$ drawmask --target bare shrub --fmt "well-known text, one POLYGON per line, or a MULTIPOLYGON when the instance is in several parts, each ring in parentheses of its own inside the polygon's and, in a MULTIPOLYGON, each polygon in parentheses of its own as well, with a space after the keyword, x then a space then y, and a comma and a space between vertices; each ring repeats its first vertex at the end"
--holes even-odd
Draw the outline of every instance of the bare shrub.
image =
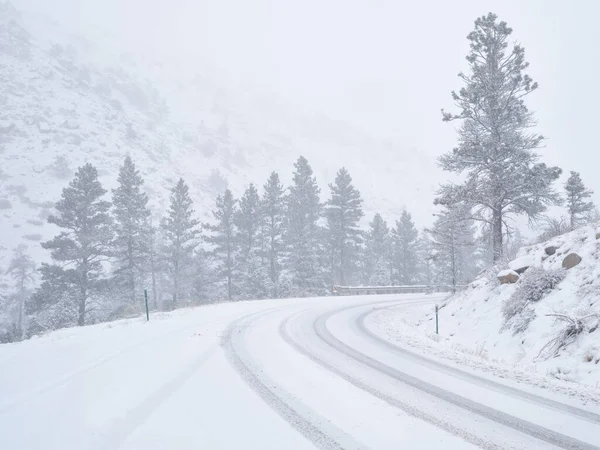
POLYGON ((547 314, 547 316, 556 318, 556 320, 565 323, 565 327, 559 331, 556 335, 541 348, 536 358, 546 360, 556 356, 560 350, 575 342, 575 341, 579 335, 590 328, 590 323, 597 323, 598 314, 594 313, 583 317, 573 317, 563 314, 547 314))
POLYGON ((545 270, 540 268, 532 267, 526 271, 517 284, 515 292, 506 300, 502 306, 502 312, 505 322, 501 330, 512 329, 514 334, 522 332, 526 330, 532 320, 536 317, 535 312, 530 305, 539 301, 553 290, 565 277, 567 272, 562 269, 558 270, 545 270))

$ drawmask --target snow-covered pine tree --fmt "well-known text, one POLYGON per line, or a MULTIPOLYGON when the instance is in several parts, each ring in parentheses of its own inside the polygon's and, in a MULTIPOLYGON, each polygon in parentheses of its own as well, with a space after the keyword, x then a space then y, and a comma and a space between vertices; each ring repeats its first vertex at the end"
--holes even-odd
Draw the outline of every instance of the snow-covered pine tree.
POLYGON ((420 264, 418 272, 419 283, 428 286, 432 286, 434 283, 435 268, 434 259, 434 251, 431 237, 429 235, 426 231, 421 232, 417 242, 417 250, 418 260, 420 264))
POLYGON ((150 211, 147 206, 148 196, 142 190, 144 182, 131 158, 127 155, 119 172, 118 179, 119 187, 113 190, 113 212, 115 220, 115 229, 114 254, 117 260, 116 265, 115 276, 118 284, 124 286, 128 302, 133 305, 141 296, 141 289, 138 285, 142 280, 142 276, 148 263, 151 239, 150 230, 148 224, 150 217, 150 211))
POLYGON ((207 303, 216 297, 214 290, 214 279, 215 281, 214 267, 211 260, 212 256, 209 252, 202 248, 198 248, 195 253, 194 260, 194 275, 193 290, 194 298, 197 303, 207 303))
POLYGON ((396 225, 391 232, 393 253, 394 281, 401 285, 410 285, 417 281, 418 269, 419 264, 417 250, 417 246, 418 232, 412 219, 411 214, 404 210, 401 215, 400 219, 396 221, 396 225))
POLYGON ((214 253, 219 265, 218 272, 218 276, 221 280, 225 279, 225 292, 228 300, 232 300, 237 292, 236 280, 237 276, 236 262, 239 252, 239 244, 237 230, 235 224, 235 217, 237 213, 237 201, 235 200, 231 191, 227 189, 222 196, 217 197, 216 208, 212 213, 217 222, 214 226, 208 226, 212 233, 206 240, 214 245, 214 253))
POLYGON ((268 264, 269 272, 272 283, 277 283, 281 267, 281 255, 283 248, 282 238, 284 230, 285 208, 285 191, 276 172, 272 172, 264 187, 262 202, 263 217, 262 232, 262 238, 264 245, 264 251, 268 264))
POLYGON ((163 220, 161 225, 164 233, 164 248, 163 248, 165 268, 170 277, 173 308, 177 307, 180 300, 191 292, 194 265, 193 261, 194 251, 198 245, 200 236, 199 221, 194 216, 193 203, 189 195, 189 188, 181 177, 176 185, 171 189, 170 206, 166 216, 163 220))
POLYGON ((369 224, 369 229, 366 234, 365 245, 365 273, 363 277, 363 282, 369 285, 376 286, 389 286, 391 283, 392 275, 391 238, 388 225, 378 212, 369 224))
POLYGON ((154 220, 150 217, 148 220, 148 257, 147 266, 150 276, 151 287, 152 309, 158 309, 158 280, 161 266, 160 264, 159 249, 162 247, 159 242, 159 235, 160 229, 154 226, 154 220))
POLYGON ((337 173, 334 183, 329 185, 331 192, 331 197, 325 206, 325 216, 327 220, 327 239, 332 253, 331 268, 331 286, 338 284, 347 285, 357 273, 358 254, 363 238, 363 234, 359 227, 359 222, 363 215, 361 193, 353 186, 351 176, 345 168, 341 168, 337 173))
POLYGON ((429 234, 432 239, 437 283, 449 285, 456 291, 456 286, 470 282, 477 271, 473 256, 475 240, 475 232, 473 222, 470 218, 470 210, 468 206, 458 204, 445 207, 438 215, 429 234))
POLYGON ((48 222, 56 225, 64 230, 52 240, 42 243, 42 247, 51 251, 51 258, 59 264, 47 270, 46 277, 59 276, 76 287, 77 297, 77 324, 81 326, 85 324, 88 313, 88 302, 91 296, 97 292, 102 283, 103 271, 102 262, 112 255, 112 243, 113 239, 112 220, 109 214, 110 202, 101 199, 106 193, 99 182, 96 168, 89 163, 77 169, 74 180, 62 192, 62 197, 55 206, 57 214, 48 216, 48 222))
POLYGON ((467 57, 470 74, 460 73, 459 77, 464 85, 459 92, 452 92, 453 99, 458 109, 458 114, 443 113, 443 121, 461 120, 458 147, 451 152, 440 157, 439 164, 444 170, 467 174, 463 184, 448 184, 440 187, 436 204, 449 205, 463 201, 471 206, 474 219, 491 224, 495 262, 502 257, 503 225, 508 214, 524 214, 533 219, 544 211, 548 205, 558 202, 559 198, 551 185, 561 175, 561 169, 540 163, 536 149, 540 148, 543 137, 532 132, 535 121, 524 102, 524 98, 538 87, 524 71, 528 68, 523 47, 517 44, 508 44, 512 31, 505 22, 498 22, 495 13, 476 19, 474 31, 469 34, 470 51, 467 57))
POLYGON ((11 276, 15 284, 12 299, 15 306, 16 324, 17 340, 22 339, 24 331, 24 325, 25 303, 30 293, 29 289, 35 280, 34 273, 35 275, 36 265, 28 253, 25 245, 21 244, 15 250, 6 273, 11 276))
POLYGON ((322 213, 322 206, 319 198, 320 190, 318 186, 311 167, 305 157, 301 156, 294 165, 293 181, 286 199, 286 208, 287 212, 285 242, 287 255, 286 262, 286 269, 290 274, 294 288, 294 294, 300 296, 317 295, 325 292, 325 285, 322 255, 323 251, 322 232, 318 223, 322 213))
POLYGON ((234 218, 237 231, 237 240, 240 249, 239 260, 237 265, 240 273, 240 294, 245 298, 268 298, 271 294, 273 284, 269 276, 269 270, 262 260, 263 244, 263 210, 258 192, 254 184, 250 184, 239 202, 239 206, 234 218))
POLYGON ((252 252, 256 252, 259 243, 258 238, 261 220, 261 211, 260 198, 256 187, 251 183, 240 199, 238 208, 234 217, 234 222, 236 226, 239 241, 240 251, 240 257, 242 261, 248 258, 252 252))
POLYGON ((571 229, 573 229, 582 222, 582 216, 595 210, 593 202, 589 200, 594 192, 588 189, 587 189, 583 182, 579 173, 572 170, 568 179, 564 186, 566 193, 566 204, 569 215, 571 229))

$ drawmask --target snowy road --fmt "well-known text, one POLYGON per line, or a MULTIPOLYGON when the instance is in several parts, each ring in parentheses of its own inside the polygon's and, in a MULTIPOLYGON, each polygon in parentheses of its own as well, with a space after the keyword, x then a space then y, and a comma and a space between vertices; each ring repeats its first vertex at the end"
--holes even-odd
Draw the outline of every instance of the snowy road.
POLYGON ((432 296, 407 295, 403 296, 312 299, 231 303, 153 316, 151 323, 135 320, 62 331, 20 344, 0 346, 0 449, 289 449, 334 448, 353 449, 449 449, 478 448, 495 449, 600 448, 600 418, 598 409, 577 404, 574 400, 514 386, 510 381, 496 380, 392 344, 368 327, 368 314, 394 304, 405 308, 438 300, 432 296))

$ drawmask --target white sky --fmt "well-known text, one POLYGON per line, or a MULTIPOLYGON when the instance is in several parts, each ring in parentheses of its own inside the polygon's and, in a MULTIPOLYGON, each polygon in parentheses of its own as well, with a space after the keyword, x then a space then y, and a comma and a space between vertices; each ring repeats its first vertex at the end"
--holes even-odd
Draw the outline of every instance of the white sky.
POLYGON ((455 143, 454 127, 441 121, 440 108, 452 109, 450 91, 461 87, 456 75, 464 67, 468 44, 466 38, 476 17, 493 10, 514 29, 513 35, 525 47, 531 74, 541 88, 527 100, 539 122, 538 131, 548 137, 545 160, 568 170, 580 171, 585 182, 597 192, 595 199, 600 204, 600 159, 595 129, 600 92, 595 86, 600 62, 600 29, 597 25, 600 3, 595 0, 567 2, 559 0, 497 1, 470 0, 434 1, 365 0, 55 0, 13 0, 17 4, 34 4, 56 11, 63 8, 86 28, 91 22, 116 32, 126 47, 144 46, 174 56, 178 54, 201 67, 208 63, 237 79, 252 82, 266 90, 271 90, 309 108, 322 111, 335 118, 348 120, 377 135, 396 137, 407 149, 414 148, 435 156, 451 149, 455 143))

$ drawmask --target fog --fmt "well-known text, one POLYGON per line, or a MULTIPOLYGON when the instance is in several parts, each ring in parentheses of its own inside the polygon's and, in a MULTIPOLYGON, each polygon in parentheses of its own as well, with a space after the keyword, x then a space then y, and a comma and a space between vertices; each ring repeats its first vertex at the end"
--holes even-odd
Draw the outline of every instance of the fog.
POLYGON ((235 0, 207 1, 181 0, 164 1, 152 0, 57 0, 52 2, 24 0, 15 4, 45 9, 59 20, 68 15, 67 23, 80 25, 83 32, 90 33, 97 29, 108 31, 126 49, 184 61, 195 70, 212 70, 236 83, 275 93, 293 103, 352 123, 379 136, 393 136, 410 147, 435 156, 453 147, 456 138, 451 125, 441 123, 440 108, 452 108, 449 92, 460 87, 456 75, 464 66, 464 57, 468 47, 466 37, 475 18, 491 10, 514 29, 513 36, 525 46, 531 74, 540 84, 540 90, 528 100, 539 121, 539 131, 548 137, 546 155, 549 161, 569 170, 577 170, 600 193, 600 184, 594 169, 600 160, 593 148, 595 140, 595 107, 600 99, 599 90, 591 89, 598 67, 599 50, 596 45, 600 36, 595 20, 600 6, 594 1, 578 2, 578 7, 559 1, 486 1, 424 2, 316 0, 293 1, 257 0, 250 2, 235 0))

